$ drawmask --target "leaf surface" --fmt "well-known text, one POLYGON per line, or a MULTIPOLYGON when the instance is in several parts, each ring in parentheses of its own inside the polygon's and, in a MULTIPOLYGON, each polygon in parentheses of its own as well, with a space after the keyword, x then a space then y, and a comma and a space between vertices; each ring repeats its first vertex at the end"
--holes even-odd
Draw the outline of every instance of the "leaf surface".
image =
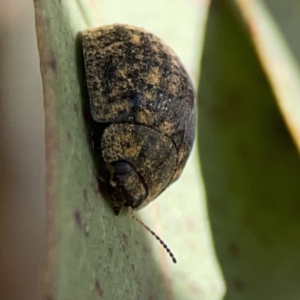
POLYGON ((81 1, 63 0, 59 1, 35 0, 36 24, 41 64, 46 122, 47 247, 45 277, 45 299, 67 300, 86 299, 200 299, 218 299, 224 290, 210 241, 201 180, 196 151, 191 157, 182 178, 153 203, 137 214, 148 225, 165 240, 175 254, 179 263, 174 266, 167 254, 152 236, 132 220, 125 210, 118 218, 114 215, 110 206, 98 189, 96 172, 92 155, 87 124, 87 96, 83 80, 83 68, 80 44, 77 38, 78 32, 87 27, 113 23, 128 23, 147 28, 162 38, 176 50, 196 82, 198 75, 198 63, 207 3, 192 1, 81 1))

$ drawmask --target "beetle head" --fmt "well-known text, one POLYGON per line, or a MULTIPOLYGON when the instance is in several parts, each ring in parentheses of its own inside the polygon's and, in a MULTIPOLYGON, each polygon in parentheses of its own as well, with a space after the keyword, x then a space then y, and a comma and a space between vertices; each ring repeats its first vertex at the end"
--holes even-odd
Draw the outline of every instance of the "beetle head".
POLYGON ((129 162, 125 161, 117 161, 106 166, 110 174, 109 185, 109 193, 111 196, 111 201, 113 209, 116 215, 119 214, 123 206, 135 208, 139 206, 147 196, 147 189, 141 177, 138 173, 129 162))

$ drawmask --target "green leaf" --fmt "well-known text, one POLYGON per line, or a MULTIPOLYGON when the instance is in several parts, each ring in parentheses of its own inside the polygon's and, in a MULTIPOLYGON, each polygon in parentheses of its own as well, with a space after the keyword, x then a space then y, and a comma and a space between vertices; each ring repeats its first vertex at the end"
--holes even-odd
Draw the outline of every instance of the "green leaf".
POLYGON ((83 68, 80 43, 76 41, 78 32, 87 27, 117 22, 129 23, 147 28, 161 37, 177 51, 195 80, 198 75, 199 41, 201 41, 207 4, 203 2, 199 4, 182 0, 175 2, 170 6, 165 1, 81 1, 65 0, 59 1, 35 0, 36 24, 40 56, 46 119, 46 142, 47 236, 46 265, 44 277, 45 299, 67 300, 86 299, 200 299, 216 299, 223 293, 223 286, 210 241, 201 180, 199 173, 196 151, 192 156, 182 178, 152 204, 145 208, 138 214, 140 218, 165 240, 178 259, 178 265, 173 265, 167 254, 153 237, 130 218, 126 211, 116 218, 109 204, 98 190, 95 168, 90 147, 89 130, 84 119, 87 102, 87 97, 83 81, 83 68), (199 33, 199 20, 202 28, 199 33))
POLYGON ((260 61, 269 81, 288 128, 299 150, 300 150, 300 120, 298 112, 300 109, 300 66, 298 46, 298 24, 295 15, 300 14, 300 5, 295 2, 293 3, 289 0, 282 2, 276 0, 271 3, 267 1, 277 19, 273 19, 271 15, 261 1, 255 0, 248 1, 236 0, 236 2, 244 19, 260 61), (287 18, 285 11, 290 13, 289 22, 286 22, 287 18), (288 23, 289 30, 285 24, 288 23))
POLYGON ((299 153, 297 148, 299 131, 292 131, 292 123, 300 120, 299 109, 290 111, 293 115, 287 114, 285 104, 290 103, 296 108, 300 98, 296 88, 300 86, 297 68, 279 30, 268 13, 258 1, 221 1, 213 0, 209 12, 203 56, 198 98, 199 116, 198 129, 198 143, 214 242, 227 287, 226 299, 298 299, 300 292, 299 280, 300 260, 299 253, 300 217, 300 168, 299 153), (290 88, 287 90, 279 80, 282 76, 289 77, 291 82, 283 81, 290 88))

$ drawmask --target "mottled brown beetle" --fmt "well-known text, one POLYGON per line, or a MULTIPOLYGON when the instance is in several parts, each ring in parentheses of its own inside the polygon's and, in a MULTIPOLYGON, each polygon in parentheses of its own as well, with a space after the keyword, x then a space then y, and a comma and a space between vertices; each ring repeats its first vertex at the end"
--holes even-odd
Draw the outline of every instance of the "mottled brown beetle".
POLYGON ((193 144, 195 131, 195 94, 191 81, 178 57, 162 40, 145 30, 133 26, 116 24, 87 30, 82 33, 83 48, 87 85, 89 94, 92 119, 97 123, 106 124, 106 128, 100 138, 100 147, 104 161, 110 174, 109 181, 111 202, 114 211, 117 216, 124 205, 138 210, 157 197, 167 186, 178 178, 185 165, 193 144))

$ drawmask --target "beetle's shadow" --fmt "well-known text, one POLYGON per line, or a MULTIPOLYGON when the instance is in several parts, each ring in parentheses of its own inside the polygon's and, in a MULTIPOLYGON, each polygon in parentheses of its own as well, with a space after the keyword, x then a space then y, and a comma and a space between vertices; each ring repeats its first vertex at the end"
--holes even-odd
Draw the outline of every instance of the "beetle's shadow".
POLYGON ((76 61, 78 82, 80 83, 81 103, 82 109, 81 111, 84 122, 86 142, 88 143, 89 147, 90 154, 93 160, 93 165, 95 166, 99 188, 105 200, 109 203, 109 198, 107 180, 109 178, 109 174, 107 170, 105 165, 100 147, 101 147, 101 137, 105 128, 107 127, 107 125, 98 123, 93 120, 90 107, 86 76, 85 72, 84 59, 82 49, 82 34, 83 33, 79 32, 76 37, 76 61))

